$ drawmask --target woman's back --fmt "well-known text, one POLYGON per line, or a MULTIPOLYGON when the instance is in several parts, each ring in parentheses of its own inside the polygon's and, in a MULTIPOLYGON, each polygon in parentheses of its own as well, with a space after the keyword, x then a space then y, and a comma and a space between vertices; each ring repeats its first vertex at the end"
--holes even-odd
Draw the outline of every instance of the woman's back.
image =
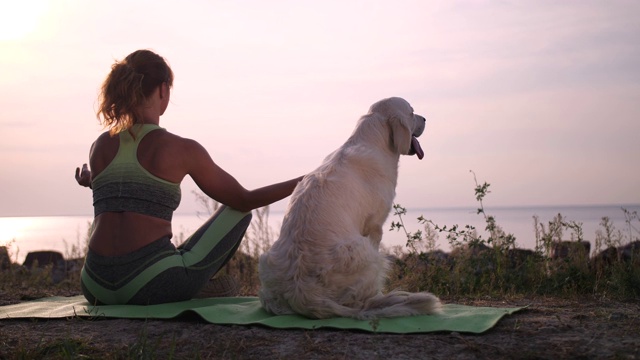
POLYGON ((90 160, 93 171, 93 179, 94 205, 96 210, 95 227, 89 246, 98 253, 107 256, 112 256, 125 254, 144 246, 164 236, 171 236, 171 215, 180 202, 180 183, 186 174, 181 157, 180 138, 154 125, 145 125, 141 127, 135 127, 130 130, 133 136, 126 132, 112 136, 105 132, 97 141, 92 149, 90 160))

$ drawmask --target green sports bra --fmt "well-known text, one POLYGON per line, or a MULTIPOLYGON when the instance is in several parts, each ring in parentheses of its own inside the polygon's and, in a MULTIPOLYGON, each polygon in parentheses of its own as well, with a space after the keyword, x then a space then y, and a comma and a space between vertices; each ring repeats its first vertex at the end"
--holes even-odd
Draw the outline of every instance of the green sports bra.
POLYGON ((119 133, 120 144, 117 154, 110 164, 97 176, 92 180, 94 215, 97 216, 104 212, 135 212, 171 221, 173 213, 180 203, 181 197, 180 184, 170 182, 153 175, 138 162, 137 155, 138 145, 145 135, 154 130, 165 129, 153 124, 136 125, 131 131, 136 135, 135 138, 126 130, 119 133))

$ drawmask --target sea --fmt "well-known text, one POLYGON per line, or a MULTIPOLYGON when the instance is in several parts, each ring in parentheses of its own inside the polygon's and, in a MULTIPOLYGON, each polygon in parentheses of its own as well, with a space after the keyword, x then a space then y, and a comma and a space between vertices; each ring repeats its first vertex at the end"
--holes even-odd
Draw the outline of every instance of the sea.
MULTIPOLYGON (((615 228, 626 239, 639 237, 640 222, 636 216, 640 211, 640 204, 632 205, 555 206, 529 206, 484 208, 485 214, 494 217, 498 225, 508 234, 513 234, 516 239, 516 245, 521 248, 534 249, 536 245, 536 233, 534 223, 534 217, 546 227, 560 213, 566 222, 572 222, 581 226, 583 239, 591 242, 594 250, 596 234, 603 229, 601 224, 604 217, 608 217, 615 228), (629 222, 629 214, 633 216, 629 222)), ((74 257, 85 248, 87 235, 91 227, 92 216, 88 215, 74 216, 0 217, 0 246, 7 246, 13 262, 22 263, 29 252, 44 250, 60 251, 65 257, 74 257)), ((487 239, 485 219, 482 214, 478 214, 476 207, 456 207, 454 208, 439 208, 407 209, 405 214, 400 217, 391 212, 384 227, 382 246, 388 249, 406 250, 407 236, 403 230, 392 229, 392 223, 402 221, 406 230, 411 233, 425 230, 424 224, 417 219, 422 217, 441 227, 457 225, 460 229, 467 225, 474 226, 482 238, 487 239)), ((206 216, 199 214, 175 214, 173 220, 174 242, 178 242, 191 234, 206 220, 206 216)), ((270 211, 267 221, 274 242, 277 237, 285 213, 281 211, 270 211)), ((444 251, 450 251, 450 245, 444 234, 440 234, 436 241, 437 248, 444 251)), ((576 236, 567 228, 563 235, 563 239, 570 240, 576 236)))

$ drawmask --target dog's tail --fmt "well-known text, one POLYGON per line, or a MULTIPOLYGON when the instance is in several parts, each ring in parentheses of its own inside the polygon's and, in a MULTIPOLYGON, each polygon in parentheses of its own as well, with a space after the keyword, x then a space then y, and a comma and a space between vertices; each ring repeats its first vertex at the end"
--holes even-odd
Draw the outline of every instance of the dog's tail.
POLYGON ((363 308, 356 314, 356 318, 363 319, 386 318, 418 315, 435 314, 441 312, 441 303, 439 299, 431 293, 425 292, 413 293, 395 290, 385 294, 379 294, 368 300, 363 308))
POLYGON ((322 305, 296 309, 296 312, 302 313, 307 316, 317 318, 326 318, 338 316, 354 318, 364 320, 371 319, 433 314, 442 313, 440 300, 434 295, 428 292, 412 293, 398 290, 385 294, 379 294, 367 300, 363 307, 357 308, 351 307, 336 303, 331 299, 322 299, 322 305))

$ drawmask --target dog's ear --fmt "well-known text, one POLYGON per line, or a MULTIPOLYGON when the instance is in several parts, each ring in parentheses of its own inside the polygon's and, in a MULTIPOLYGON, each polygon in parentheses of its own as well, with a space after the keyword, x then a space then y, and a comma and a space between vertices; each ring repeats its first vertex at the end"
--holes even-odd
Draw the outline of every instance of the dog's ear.
POLYGON ((392 148, 400 154, 406 155, 410 152, 411 144, 411 138, 412 136, 408 121, 402 117, 393 117, 389 119, 389 122, 391 130, 392 148))

